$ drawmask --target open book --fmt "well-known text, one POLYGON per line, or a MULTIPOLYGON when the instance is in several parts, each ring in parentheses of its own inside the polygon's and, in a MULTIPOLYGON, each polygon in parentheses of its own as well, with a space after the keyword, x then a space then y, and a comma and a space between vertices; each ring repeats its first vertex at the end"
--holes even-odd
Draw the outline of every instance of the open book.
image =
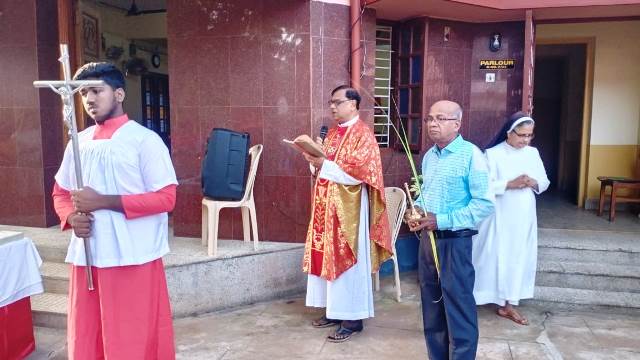
POLYGON ((315 157, 326 157, 320 145, 313 141, 310 136, 304 134, 297 137, 293 140, 283 139, 283 142, 290 145, 293 148, 300 152, 304 152, 309 154, 315 157))

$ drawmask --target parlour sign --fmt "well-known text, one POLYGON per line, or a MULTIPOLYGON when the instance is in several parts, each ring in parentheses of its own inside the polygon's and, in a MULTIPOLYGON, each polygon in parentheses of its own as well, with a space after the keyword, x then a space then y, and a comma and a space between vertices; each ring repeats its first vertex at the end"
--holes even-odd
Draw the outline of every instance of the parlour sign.
POLYGON ((479 68, 482 69, 492 70, 499 69, 513 69, 515 65, 515 60, 513 59, 505 59, 503 60, 480 60, 480 64, 479 68))

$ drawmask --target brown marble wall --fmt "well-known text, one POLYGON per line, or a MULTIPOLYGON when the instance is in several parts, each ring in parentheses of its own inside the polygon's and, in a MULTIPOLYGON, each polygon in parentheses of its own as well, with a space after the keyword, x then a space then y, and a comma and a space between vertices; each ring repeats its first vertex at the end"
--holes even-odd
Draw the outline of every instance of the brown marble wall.
POLYGON ((507 116, 520 109, 522 92, 522 71, 524 52, 524 23, 518 22, 477 24, 433 19, 428 19, 428 47, 426 56, 427 66, 424 82, 425 104, 429 106, 439 99, 448 99, 461 103, 464 112, 462 130, 462 136, 483 148, 491 139, 507 116), (479 61, 485 59, 516 59, 515 68, 506 70, 479 70, 479 61), (489 47, 489 36, 494 32, 502 33, 502 49, 497 52, 490 52, 489 47), (496 73, 495 83, 485 83, 486 72, 496 73), (444 41, 444 26, 450 26, 450 37, 448 42, 444 41))
MULTIPOLYGON (((309 216, 312 181, 305 160, 280 143, 283 138, 292 138, 302 133, 317 134, 321 124, 331 125, 327 104, 330 89, 349 82, 348 60, 350 45, 349 10, 347 6, 311 1, 287 0, 256 0, 210 1, 168 0, 167 7, 169 43, 173 159, 180 183, 176 208, 174 212, 174 228, 177 235, 200 236, 201 210, 200 172, 204 146, 212 127, 223 127, 250 133, 252 144, 265 144, 254 191, 257 208, 260 239, 299 242, 304 241, 309 216)), ((239 209, 222 210, 219 237, 242 239, 242 224, 239 209)), ((367 74, 362 82, 373 92, 373 58, 375 43, 375 14, 367 12, 366 44, 368 48, 367 74)), ((372 99, 362 102, 369 109, 367 118, 371 117, 372 99)))
POLYGON ((56 1, 26 0, 22 1, 4 2, 0 14, 0 85, 0 190, 0 223, 6 224, 32 226, 51 226, 58 221, 54 213, 50 194, 54 181, 53 177, 61 160, 63 136, 59 100, 51 91, 34 89, 32 82, 36 79, 59 79, 56 1))

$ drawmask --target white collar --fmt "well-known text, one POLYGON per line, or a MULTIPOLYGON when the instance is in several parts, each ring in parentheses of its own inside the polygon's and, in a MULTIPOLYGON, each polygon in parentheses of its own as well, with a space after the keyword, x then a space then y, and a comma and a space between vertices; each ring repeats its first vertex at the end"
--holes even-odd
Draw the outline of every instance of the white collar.
POLYGON ((357 114, 354 118, 344 123, 340 124, 338 124, 338 127, 348 127, 354 124, 359 118, 359 116, 357 114))
POLYGON ((503 143, 505 148, 507 149, 507 151, 516 152, 523 151, 526 147, 527 149, 528 145, 522 148, 518 148, 514 147, 511 145, 505 140, 503 143))

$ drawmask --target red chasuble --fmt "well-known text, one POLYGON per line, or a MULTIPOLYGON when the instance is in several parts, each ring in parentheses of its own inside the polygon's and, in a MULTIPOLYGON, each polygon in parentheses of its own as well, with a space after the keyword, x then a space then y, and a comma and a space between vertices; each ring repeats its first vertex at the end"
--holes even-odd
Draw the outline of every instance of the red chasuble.
POLYGON ((363 186, 367 187, 369 202, 370 240, 372 272, 376 272, 382 262, 390 258, 392 253, 390 232, 385 202, 382 167, 379 148, 372 131, 363 121, 359 120, 352 126, 333 128, 329 131, 323 148, 328 159, 334 161, 345 172, 363 183, 358 185, 341 185, 325 179, 317 178, 314 188, 314 197, 312 205, 312 214, 307 234, 303 267, 304 272, 322 277, 327 280, 334 280, 356 263, 358 232, 360 217, 361 193, 363 186))

